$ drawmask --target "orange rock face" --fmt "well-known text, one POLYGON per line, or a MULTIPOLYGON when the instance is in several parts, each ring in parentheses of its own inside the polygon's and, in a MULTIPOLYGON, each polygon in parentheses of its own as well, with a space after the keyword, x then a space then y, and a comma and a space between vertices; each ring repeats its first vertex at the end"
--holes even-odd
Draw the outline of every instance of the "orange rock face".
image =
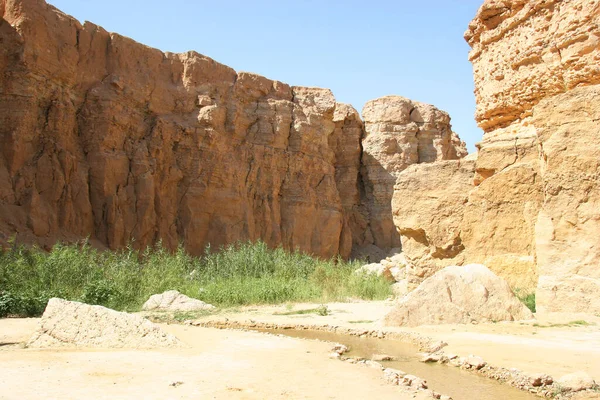
POLYGON ((473 64, 476 87, 475 92, 477 103, 476 119, 482 129, 489 132, 531 115, 532 108, 542 99, 568 91, 580 85, 600 84, 600 74, 598 69, 600 38, 598 27, 600 20, 600 0, 486 0, 465 33, 465 38, 472 48, 468 58, 473 64))
POLYGON ((171 248, 181 241, 194 253, 200 253, 208 243, 216 247, 239 240, 265 240, 269 245, 296 248, 325 257, 349 254, 351 247, 350 216, 357 200, 351 189, 358 186, 348 175, 358 172, 361 134, 343 126, 352 113, 334 119, 337 104, 330 90, 296 87, 248 73, 240 73, 194 52, 182 54, 162 53, 89 23, 83 25, 40 0, 2 1, 2 25, 0 137, 2 148, 0 159, 0 228, 5 237, 15 233, 24 239, 45 244, 89 236, 114 250, 132 241, 140 248, 160 240, 171 248), (350 186, 338 191, 338 184, 350 186))
MULTIPOLYGON (((166 53, 145 46, 88 22, 83 25, 41 0, 0 0, 0 144, 0 242, 16 234, 18 240, 50 246, 58 240, 69 241, 88 237, 98 245, 117 250, 131 242, 139 249, 159 241, 172 249, 181 241, 191 253, 202 253, 208 243, 214 248, 241 240, 264 240, 268 245, 300 250, 324 257, 349 256, 354 247, 369 244, 385 248, 393 244, 385 238, 395 233, 393 223, 386 227, 391 231, 374 238, 370 231, 372 204, 365 200, 365 186, 372 177, 361 175, 363 124, 357 112, 350 106, 338 104, 328 89, 294 87, 256 75, 237 71, 194 52, 180 54, 166 53)), ((440 157, 427 153, 427 162, 440 157)))

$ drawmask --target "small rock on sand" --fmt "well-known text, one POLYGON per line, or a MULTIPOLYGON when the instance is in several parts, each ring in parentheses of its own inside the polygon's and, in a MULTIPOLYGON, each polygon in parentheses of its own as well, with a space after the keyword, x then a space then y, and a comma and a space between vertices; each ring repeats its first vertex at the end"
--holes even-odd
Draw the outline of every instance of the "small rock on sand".
POLYGON ((577 372, 573 373, 562 376, 557 382, 560 387, 569 391, 575 392, 590 389, 594 387, 596 383, 592 377, 588 374, 582 371, 577 372))
POLYGON ((170 312, 180 311, 187 312, 192 311, 211 310, 215 308, 215 307, 200 300, 191 298, 175 290, 170 290, 160 294, 152 295, 144 304, 142 308, 145 311, 172 311, 170 312))

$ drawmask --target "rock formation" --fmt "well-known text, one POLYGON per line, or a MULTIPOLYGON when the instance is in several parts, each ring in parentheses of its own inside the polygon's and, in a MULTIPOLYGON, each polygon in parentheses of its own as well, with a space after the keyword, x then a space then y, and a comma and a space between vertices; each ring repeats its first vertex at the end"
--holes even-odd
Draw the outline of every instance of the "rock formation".
POLYGON ((365 123, 365 137, 363 141, 362 173, 365 184, 365 202, 369 215, 369 227, 365 244, 374 243, 379 247, 387 250, 400 247, 400 237, 394 225, 391 203, 394 190, 394 184, 399 174, 412 164, 459 159, 467 154, 465 145, 451 129, 449 115, 430 105, 417 102, 398 96, 387 96, 368 102, 363 109, 363 116, 365 123))
POLYGON ((598 122, 600 104, 598 95, 600 48, 600 2, 596 0, 549 1, 503 0, 487 0, 464 35, 472 49, 470 56, 474 69, 477 105, 476 120, 485 132, 476 166, 476 182, 481 185, 469 196, 476 201, 473 217, 467 217, 466 226, 475 233, 482 224, 484 229, 466 241, 479 241, 499 232, 484 250, 470 246, 476 252, 500 255, 512 248, 514 263, 507 258, 499 263, 513 268, 512 275, 526 276, 537 270, 537 311, 566 311, 599 312, 600 304, 597 294, 600 290, 600 245, 596 239, 600 226, 596 211, 592 211, 600 196, 597 180, 598 172, 598 122), (494 211, 483 214, 477 208, 489 207, 489 199, 495 198, 494 202, 502 205, 500 212, 494 211), (501 240, 503 249, 495 248, 501 240))
POLYGON ((447 267, 425 280, 419 287, 400 300, 385 318, 384 323, 389 326, 413 326, 433 324, 467 323, 489 321, 509 321, 533 318, 532 312, 515 297, 507 283, 482 265, 471 264, 464 266, 453 266, 447 267))
POLYGON ((352 197, 351 173, 359 170, 360 134, 344 126, 351 125, 354 113, 338 111, 330 90, 290 86, 252 74, 240 73, 197 53, 171 54, 152 49, 87 22, 83 25, 40 0, 1 1, 3 50, 0 63, 4 78, 1 83, 0 139, 3 144, 0 165, 1 230, 6 237, 16 232, 21 238, 44 244, 89 236, 114 250, 132 241, 140 248, 160 240, 171 248, 181 240, 192 253, 201 253, 209 242, 214 247, 240 240, 263 240, 270 245, 297 248, 325 257, 350 254, 350 227, 356 196, 352 197), (343 206, 340 194, 351 195, 343 206))
POLYGON ((360 145, 366 129, 353 107, 337 103, 330 90, 292 86, 253 74, 236 71, 196 52, 177 54, 161 52, 87 22, 83 24, 41 0, 0 0, 0 105, 0 244, 16 234, 18 240, 50 246, 58 240, 69 241, 89 237, 94 244, 116 250, 131 242, 139 249, 159 241, 171 249, 181 242, 194 254, 202 253, 209 243, 213 249, 232 242, 261 239, 269 245, 301 250, 324 258, 339 254, 346 258, 356 249, 387 250, 400 244, 389 212, 394 175, 412 163, 461 157, 465 146, 450 129, 448 115, 432 107, 400 98, 384 98, 371 102, 365 109, 367 137, 364 154, 360 145))
POLYGON ((600 0, 486 0, 464 35, 472 49, 469 56, 473 64, 477 105, 476 120, 485 133, 478 147, 478 153, 463 160, 414 166, 399 174, 393 198, 394 221, 400 233, 404 254, 416 273, 409 276, 409 285, 414 286, 444 266, 453 264, 482 263, 508 281, 512 287, 536 292, 538 312, 562 311, 598 313, 600 309, 600 244, 597 239, 600 223, 597 210, 600 199, 599 175, 600 145, 597 124, 600 118, 600 0))
POLYGON ((116 311, 100 306, 95 306, 53 298, 49 302, 41 319, 37 330, 27 344, 27 347, 36 348, 69 347, 102 348, 151 348, 174 347, 181 344, 177 338, 164 332, 156 325, 140 316, 116 311))
POLYGON ((142 305, 142 310, 147 311, 157 311, 180 312, 211 310, 216 308, 212 305, 204 302, 200 300, 191 298, 175 290, 170 290, 163 293, 153 295, 142 305))
POLYGON ((446 161, 422 165, 414 165, 399 174, 394 190, 392 204, 394 222, 402 239, 403 253, 407 261, 406 285, 409 290, 415 288, 426 278, 432 275, 443 267, 460 264, 464 261, 463 246, 460 227, 464 217, 464 209, 472 183, 474 167, 474 160, 464 160, 446 161))

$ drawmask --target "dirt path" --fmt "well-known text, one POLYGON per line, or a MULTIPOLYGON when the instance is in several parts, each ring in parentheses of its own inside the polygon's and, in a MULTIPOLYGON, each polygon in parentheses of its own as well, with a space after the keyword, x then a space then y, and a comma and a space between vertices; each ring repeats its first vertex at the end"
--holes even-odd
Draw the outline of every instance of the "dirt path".
MULTIPOLYGON (((145 399, 368 399, 411 399, 415 397, 400 392, 399 388, 385 384, 381 371, 328 359, 329 344, 250 332, 230 331, 174 325, 162 326, 191 347, 185 349, 153 351, 67 351, 22 349, 14 346, 0 346, 0 399, 145 399)), ((35 327, 36 320, 0 320, 0 339, 3 343, 27 340, 35 327)))

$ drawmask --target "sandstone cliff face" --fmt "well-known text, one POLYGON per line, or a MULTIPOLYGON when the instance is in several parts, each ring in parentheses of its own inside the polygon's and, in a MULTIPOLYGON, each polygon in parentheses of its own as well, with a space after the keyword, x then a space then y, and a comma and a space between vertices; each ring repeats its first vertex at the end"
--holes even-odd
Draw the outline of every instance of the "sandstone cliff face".
POLYGON ((22 238, 41 243, 89 236, 111 248, 120 248, 132 240, 140 248, 160 240, 171 248, 181 240, 194 253, 202 252, 207 243, 216 246, 241 240, 263 240, 273 246, 301 249, 324 257, 349 254, 351 246, 351 216, 357 201, 356 180, 360 163, 360 121, 347 106, 338 107, 330 90, 290 86, 252 74, 240 73, 197 53, 171 54, 152 49, 89 23, 81 24, 40 0, 2 0, 2 24, 0 139, 2 143, 0 170, 1 231, 7 236, 17 231, 22 238))
POLYGON ((472 48, 469 58, 473 65, 476 87, 475 92, 477 104, 476 120, 487 133, 531 115, 532 107, 544 98, 565 92, 581 84, 600 84, 600 75, 598 69, 598 49, 600 45, 598 26, 600 19, 600 2, 596 0, 486 0, 465 33, 465 38, 472 48))
POLYGON ((195 52, 175 54, 152 49, 88 22, 83 25, 41 0, 0 0, 0 144, 0 243, 17 233, 18 240, 50 246, 58 240, 76 240, 88 237, 98 245, 117 250, 131 242, 139 249, 159 241, 172 249, 181 241, 191 253, 200 254, 208 243, 214 248, 241 240, 263 240, 269 245, 302 250, 322 257, 347 256, 359 248, 389 249, 400 244, 391 216, 391 195, 395 175, 412 163, 458 158, 465 153, 464 145, 450 129, 449 116, 436 108, 396 97, 377 99, 365 107, 368 136, 361 151, 365 128, 355 109, 336 102, 330 90, 292 86, 249 73, 237 72, 195 52))
POLYGON ((478 153, 454 164, 437 163, 425 166, 415 166, 399 175, 393 202, 394 220, 400 232, 405 256, 414 272, 408 284, 414 286, 440 268, 450 264, 483 263, 514 287, 537 292, 538 312, 563 311, 596 313, 600 311, 600 281, 597 204, 600 198, 598 183, 598 110, 600 106, 600 0, 486 0, 464 36, 472 48, 470 59, 473 64, 477 105, 476 120, 486 133, 478 146, 478 153), (472 170, 465 168, 473 158, 472 170))
POLYGON ((515 281, 523 278, 531 284, 537 281, 538 311, 569 311, 598 312, 600 308, 597 299, 599 280, 596 217, 589 210, 600 196, 595 180, 597 172, 597 86, 600 82, 600 2, 595 0, 545 0, 486 0, 464 36, 473 49, 469 55, 474 68, 477 106, 476 119, 485 132, 479 150, 474 183, 480 186, 471 192, 465 212, 463 231, 467 258, 471 262, 485 262, 494 271, 515 281))
POLYGON ((450 118, 448 114, 430 105, 417 102, 398 96, 387 96, 368 102, 363 109, 366 135, 363 141, 362 174, 365 185, 365 202, 369 215, 369 225, 366 240, 367 244, 371 241, 381 248, 388 249, 400 247, 400 236, 394 224, 391 205, 395 181, 403 171, 412 164, 459 159, 467 154, 465 145, 451 129, 450 118))
POLYGON ((421 282, 446 266, 461 265, 464 261, 464 246, 461 236, 461 225, 469 192, 472 188, 474 160, 445 161, 428 164, 411 166, 399 174, 394 190, 392 205, 394 222, 402 239, 402 249, 408 264, 406 271, 407 286, 409 290, 415 289, 421 282))
POLYGON ((574 89, 564 94, 545 99, 534 108, 533 118, 540 142, 541 167, 543 172, 544 203, 536 221, 536 250, 539 278, 536 294, 539 312, 600 312, 600 220, 600 139, 598 125, 600 121, 600 84, 574 89))

